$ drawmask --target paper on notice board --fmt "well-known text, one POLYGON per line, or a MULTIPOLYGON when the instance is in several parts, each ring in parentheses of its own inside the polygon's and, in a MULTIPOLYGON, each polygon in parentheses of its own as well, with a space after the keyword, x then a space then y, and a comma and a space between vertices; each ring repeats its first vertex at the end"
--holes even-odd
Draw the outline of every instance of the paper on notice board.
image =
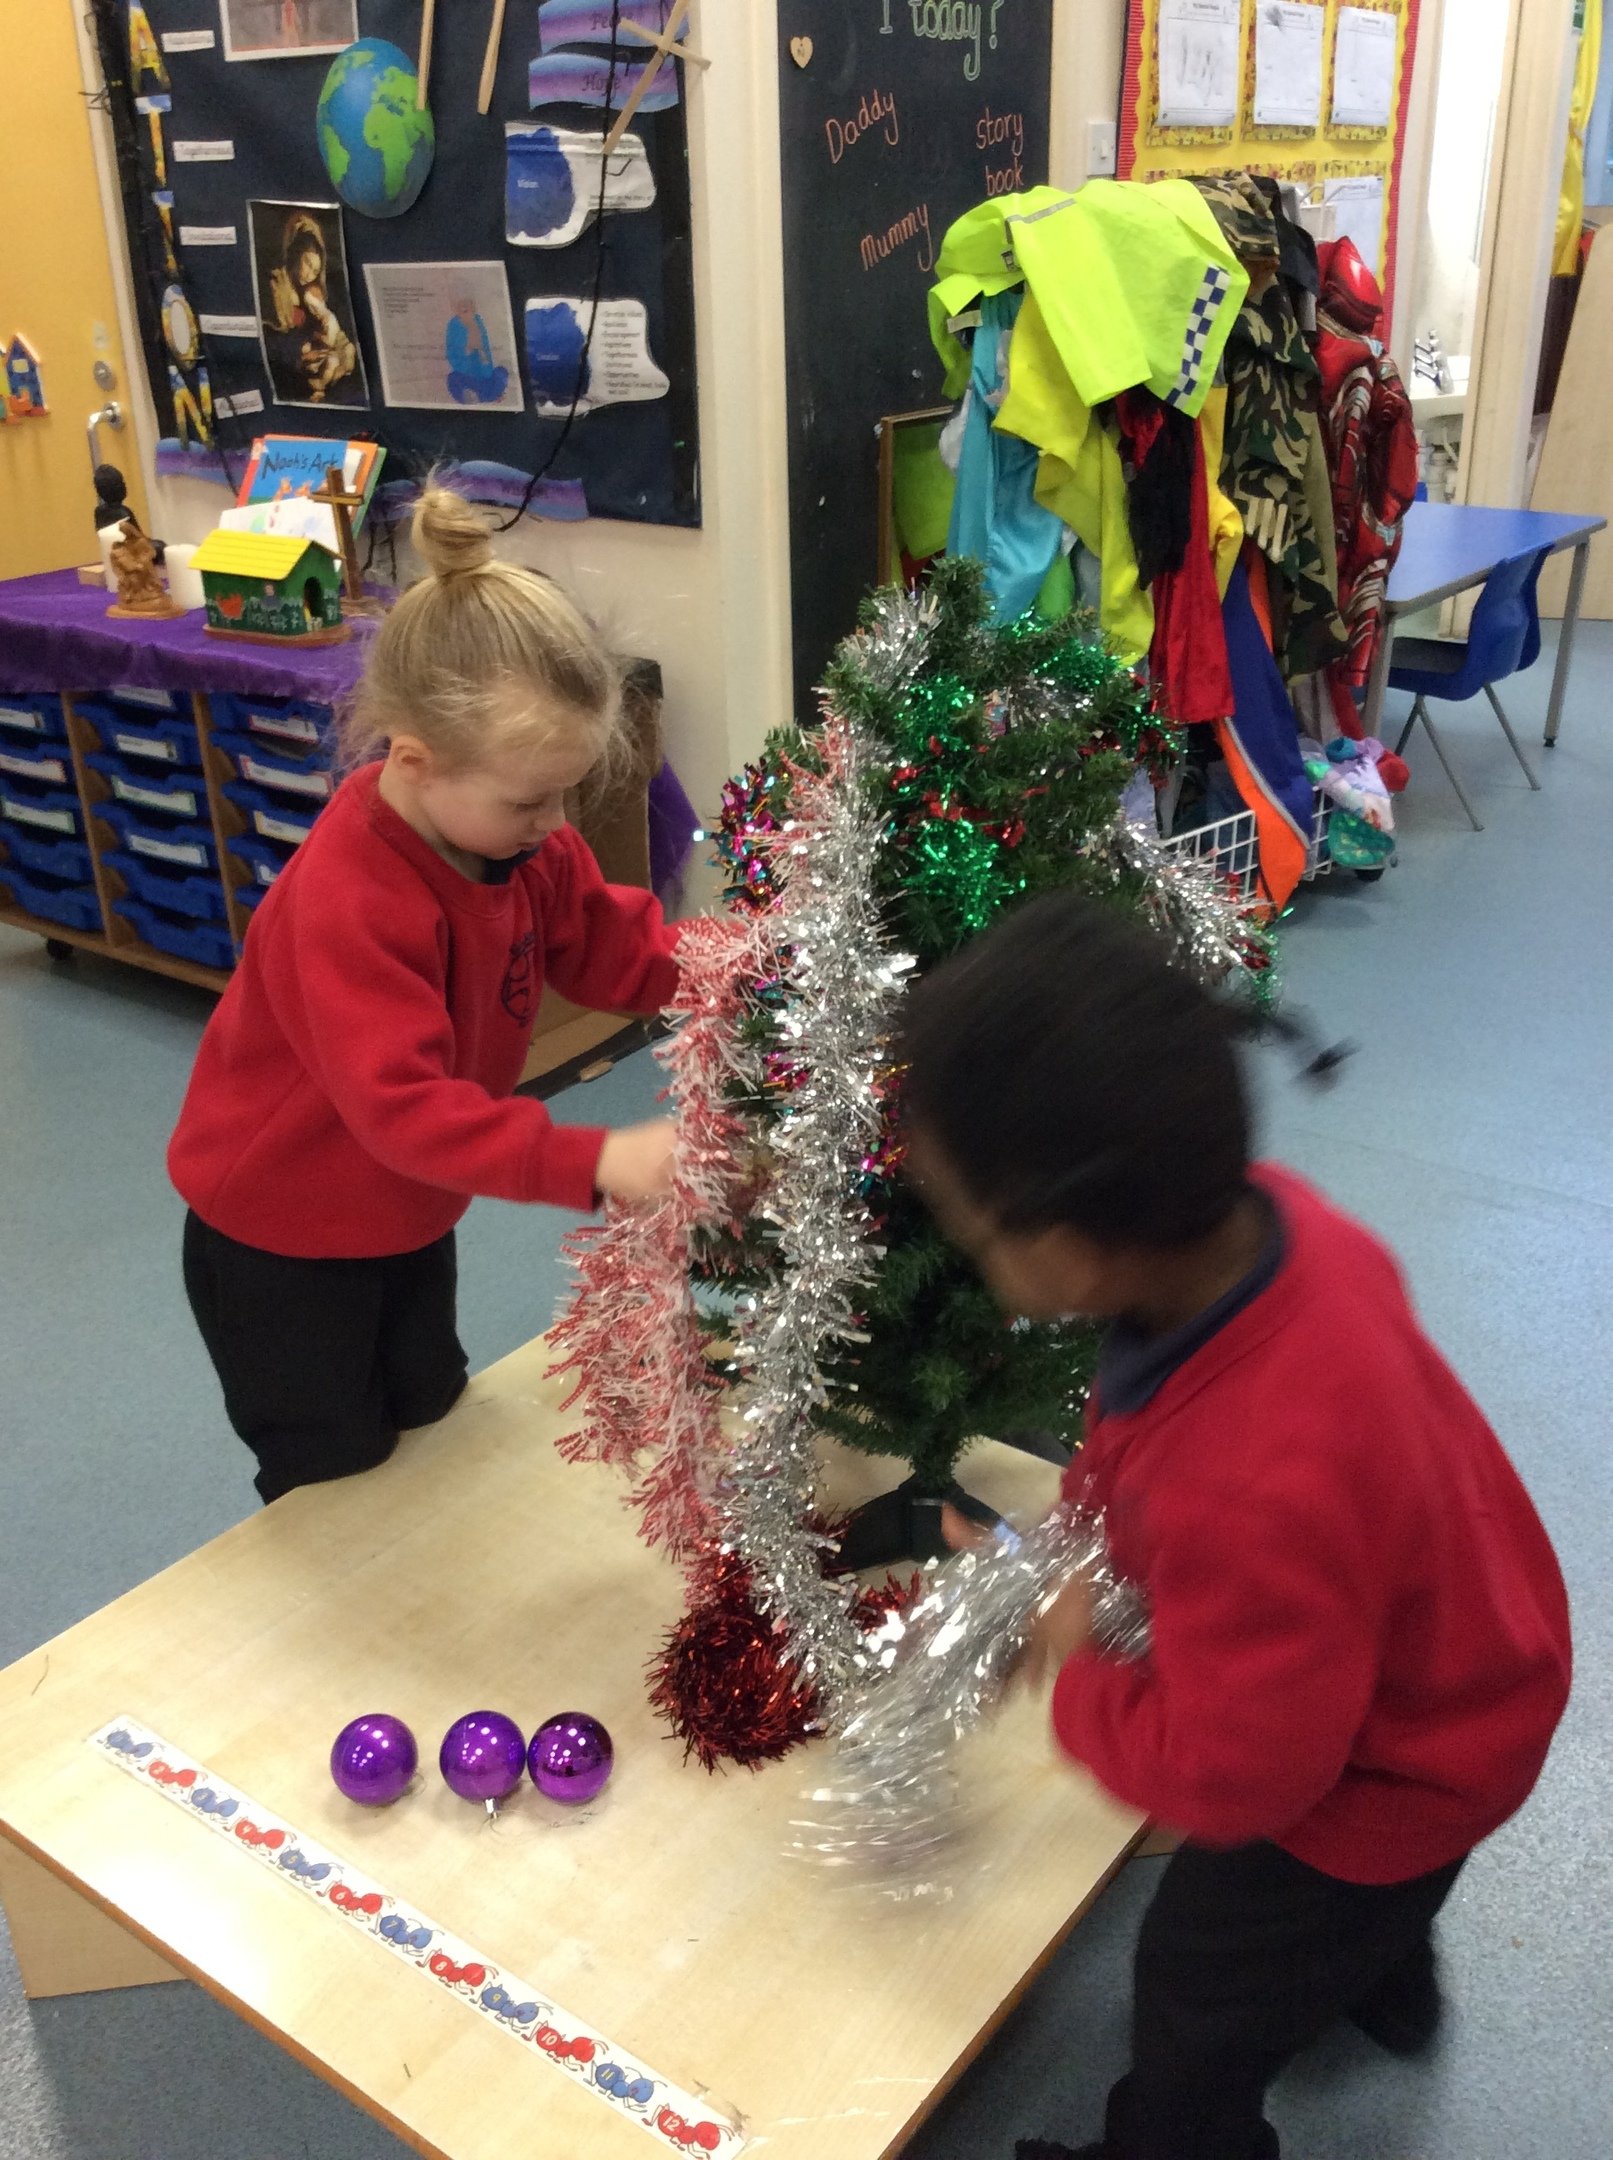
MULTIPOLYGON (((506 240, 513 246, 563 247, 573 242, 601 207, 602 133, 562 129, 535 122, 510 122, 506 124, 506 240)), ((608 212, 646 209, 655 202, 655 182, 643 140, 628 130, 613 151, 604 175, 603 208, 608 212)))
POLYGON ((597 307, 582 298, 528 299, 524 325, 528 368, 536 410, 548 417, 587 413, 602 405, 653 400, 666 396, 671 383, 649 353, 647 312, 642 302, 627 298, 602 300, 597 307))
POLYGON ((1160 125, 1182 127, 1229 127, 1236 118, 1238 100, 1239 0, 1161 0, 1158 117, 1160 125))
POLYGON ((1388 130, 1392 113, 1394 77, 1399 27, 1399 15, 1347 6, 1339 10, 1335 47, 1335 68, 1332 121, 1336 125, 1388 130))
POLYGON ((1256 15, 1256 67, 1254 117, 1256 125, 1302 127, 1313 130, 1320 124, 1322 95, 1324 7, 1318 4, 1298 4, 1298 0, 1258 0, 1256 15))
POLYGON ((449 410, 460 408, 520 412, 524 404, 505 267, 500 261, 370 263, 365 270, 385 403, 390 406, 449 410))
POLYGON ((1324 182, 1323 201, 1335 209, 1334 238, 1351 238, 1366 266, 1376 276, 1381 276, 1383 227, 1384 183, 1382 176, 1374 173, 1324 182))

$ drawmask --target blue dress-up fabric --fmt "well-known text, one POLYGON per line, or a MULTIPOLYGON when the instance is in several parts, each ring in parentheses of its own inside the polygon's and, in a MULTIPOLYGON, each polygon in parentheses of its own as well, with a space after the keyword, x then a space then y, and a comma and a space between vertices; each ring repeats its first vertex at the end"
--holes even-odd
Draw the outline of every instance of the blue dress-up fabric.
POLYGON ((981 300, 982 321, 974 339, 971 384, 948 540, 948 554, 974 556, 985 565, 987 587, 997 621, 1012 621, 1032 607, 1060 551, 1063 522, 1035 500, 1034 489, 1040 453, 1032 443, 996 431, 992 424, 1004 390, 1003 360, 1024 294, 1016 289, 981 300))
POLYGON ((1232 723, 1247 759, 1260 775, 1270 796, 1293 820, 1301 835, 1309 835, 1313 790, 1300 753, 1297 723, 1287 687, 1262 631, 1249 592, 1247 572, 1241 559, 1234 569, 1222 610, 1235 705, 1232 723))

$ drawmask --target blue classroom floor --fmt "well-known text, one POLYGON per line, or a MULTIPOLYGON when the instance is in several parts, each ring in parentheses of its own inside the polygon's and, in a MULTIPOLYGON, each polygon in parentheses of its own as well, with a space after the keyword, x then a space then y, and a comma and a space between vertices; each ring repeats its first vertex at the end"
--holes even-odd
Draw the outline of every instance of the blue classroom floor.
MULTIPOLYGON (((1303 1094, 1273 1064, 1265 1074, 1268 1144, 1383 1231, 1401 1253, 1429 1324, 1504 1436, 1558 1543, 1575 1601, 1580 1669, 1574 1701, 1539 1793, 1468 1868, 1443 1923, 1453 2014, 1430 2062, 1397 2064, 1342 2032, 1284 2076, 1271 2102, 1289 2160, 1592 2160, 1613 2148, 1607 1798, 1613 1776, 1613 1478, 1607 1447, 1613 1288, 1613 891, 1608 833, 1613 816, 1613 625, 1583 630, 1560 748, 1539 749, 1550 653, 1507 701, 1545 786, 1532 796, 1482 703, 1440 718, 1488 830, 1473 835, 1425 743, 1413 742, 1401 865, 1374 887, 1335 874, 1304 897, 1284 939, 1288 994, 1360 1051, 1329 1096, 1303 1094)), ((53 967, 35 940, 0 929, 0 1661, 3 1665, 250 1512, 249 1457, 229 1434, 178 1284, 179 1207, 163 1176, 163 1149, 208 1006, 202 995, 95 960, 53 967)), ((185 1985, 26 2005, 0 1928, 0 2160, 391 2160, 404 2146, 198 1990, 185 1985)), ((916 2160, 994 2160, 1025 2134, 1077 2142, 1096 2133, 1105 2087, 1124 2064, 1130 1942, 1160 1862, 1133 1862, 909 2150, 916 2160)), ((563 1284, 554 1216, 480 1201, 461 1232, 463 1331, 476 1367, 543 1327, 563 1284)), ((556 1107, 557 1115, 619 1122, 649 1111, 654 1077, 643 1055, 556 1107)), ((538 2117, 512 2132, 512 2149, 544 2150, 538 2117)), ((892 1971, 891 1988, 945 1985, 945 1976, 892 1971)))

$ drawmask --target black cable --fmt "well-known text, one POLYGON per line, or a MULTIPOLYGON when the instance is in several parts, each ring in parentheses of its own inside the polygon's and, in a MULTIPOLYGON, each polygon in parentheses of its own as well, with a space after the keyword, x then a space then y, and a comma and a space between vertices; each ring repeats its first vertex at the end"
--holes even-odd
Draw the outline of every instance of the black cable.
MULTIPOLYGON (((621 0, 612 0, 608 77, 601 119, 601 163, 595 216, 596 263, 588 327, 580 355, 570 406, 547 457, 531 476, 522 497, 508 518, 491 529, 498 534, 512 530, 525 517, 541 483, 550 474, 574 427, 589 375, 591 353, 601 301, 606 251, 606 203, 608 162, 603 149, 608 135, 621 50, 619 43, 621 0)), ((645 66, 661 64, 657 56, 646 56, 645 66)))

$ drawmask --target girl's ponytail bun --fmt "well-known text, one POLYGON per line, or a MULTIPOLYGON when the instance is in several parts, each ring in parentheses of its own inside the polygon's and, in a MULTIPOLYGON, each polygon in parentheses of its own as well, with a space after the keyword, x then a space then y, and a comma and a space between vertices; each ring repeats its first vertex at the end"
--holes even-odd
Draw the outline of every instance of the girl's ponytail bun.
POLYGON ((439 486, 427 485, 413 511, 411 541, 432 575, 439 579, 476 572, 495 560, 488 524, 480 512, 456 492, 439 486))

